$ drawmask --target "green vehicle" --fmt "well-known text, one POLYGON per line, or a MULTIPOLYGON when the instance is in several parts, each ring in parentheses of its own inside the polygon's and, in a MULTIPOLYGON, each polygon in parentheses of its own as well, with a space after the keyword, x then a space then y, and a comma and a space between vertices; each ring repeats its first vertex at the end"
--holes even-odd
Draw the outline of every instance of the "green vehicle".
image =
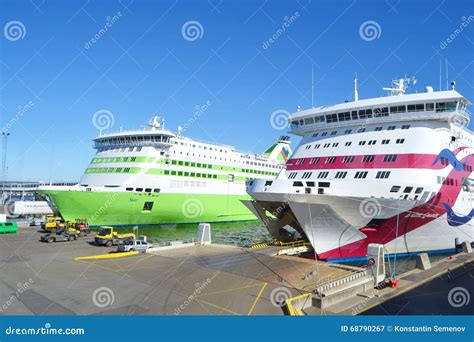
POLYGON ((18 229, 17 223, 15 222, 1 222, 0 225, 0 234, 6 234, 13 233, 17 233, 18 229))

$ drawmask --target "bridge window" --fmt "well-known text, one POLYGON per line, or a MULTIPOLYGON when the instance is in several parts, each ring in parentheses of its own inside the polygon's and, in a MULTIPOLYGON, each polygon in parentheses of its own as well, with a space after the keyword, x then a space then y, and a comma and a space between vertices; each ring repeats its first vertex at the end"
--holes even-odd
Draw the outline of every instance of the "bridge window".
POLYGON ((337 114, 329 114, 327 115, 326 116, 326 122, 329 123, 336 122, 338 121, 337 117, 338 118, 337 114))
POLYGON ((406 106, 404 105, 402 106, 394 106, 390 107, 390 113, 402 113, 406 112, 406 106))
POLYGON ((335 178, 340 179, 344 179, 346 177, 347 173, 346 171, 338 171, 335 176, 335 178))
POLYGON ((389 115, 387 107, 383 107, 379 108, 376 108, 374 109, 374 113, 375 117, 385 117, 389 115))

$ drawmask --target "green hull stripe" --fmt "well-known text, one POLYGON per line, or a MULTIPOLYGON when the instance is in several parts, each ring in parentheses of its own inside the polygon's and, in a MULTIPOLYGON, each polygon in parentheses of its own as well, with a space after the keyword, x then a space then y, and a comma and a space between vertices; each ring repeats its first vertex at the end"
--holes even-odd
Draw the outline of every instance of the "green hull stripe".
MULTIPOLYGON (((201 169, 223 171, 245 173, 254 175, 257 174, 273 176, 277 176, 277 172, 266 171, 262 170, 250 169, 212 164, 192 162, 180 160, 160 158, 156 162, 157 164, 166 165, 176 165, 180 166, 197 168, 201 169)), ((117 157, 95 158, 91 161, 91 164, 104 163, 124 163, 126 162, 131 163, 135 162, 140 163, 152 163, 156 159, 152 157, 132 157, 128 156, 126 157, 117 157)), ((102 168, 90 168, 87 170, 94 169, 104 169, 102 168)), ((101 172, 88 172, 91 173, 103 173, 101 172)))
POLYGON ((145 224, 188 223, 242 221, 257 219, 240 201, 250 199, 249 195, 221 195, 199 194, 184 194, 113 192, 102 192, 46 190, 41 192, 50 196, 65 220, 73 220, 77 218, 87 218, 91 225, 122 225, 145 224), (147 201, 147 208, 152 203, 151 210, 143 210, 147 201))

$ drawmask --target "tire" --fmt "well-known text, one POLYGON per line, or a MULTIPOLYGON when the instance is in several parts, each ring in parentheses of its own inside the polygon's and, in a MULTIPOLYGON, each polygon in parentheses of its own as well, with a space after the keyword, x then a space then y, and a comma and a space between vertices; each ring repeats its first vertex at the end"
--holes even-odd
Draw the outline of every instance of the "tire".
POLYGON ((106 247, 111 247, 112 245, 112 241, 110 240, 108 240, 105 244, 106 247))
POLYGON ((54 242, 54 238, 50 237, 49 237, 46 242, 49 243, 50 243, 54 242))
POLYGON ((136 250, 132 248, 128 250, 130 251, 128 252, 134 252, 136 250))
POLYGON ((69 241, 73 241, 75 239, 74 236, 68 236, 67 240, 69 241))

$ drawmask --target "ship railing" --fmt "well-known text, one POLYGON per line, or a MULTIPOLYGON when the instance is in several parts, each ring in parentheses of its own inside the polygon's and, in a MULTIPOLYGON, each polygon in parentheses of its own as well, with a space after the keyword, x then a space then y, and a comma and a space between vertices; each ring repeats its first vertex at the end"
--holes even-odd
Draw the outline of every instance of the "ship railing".
POLYGON ((333 288, 349 283, 368 276, 368 271, 366 268, 349 270, 349 275, 347 269, 343 270, 345 271, 344 275, 333 274, 322 278, 319 280, 314 291, 315 293, 320 295, 326 291, 333 288))

